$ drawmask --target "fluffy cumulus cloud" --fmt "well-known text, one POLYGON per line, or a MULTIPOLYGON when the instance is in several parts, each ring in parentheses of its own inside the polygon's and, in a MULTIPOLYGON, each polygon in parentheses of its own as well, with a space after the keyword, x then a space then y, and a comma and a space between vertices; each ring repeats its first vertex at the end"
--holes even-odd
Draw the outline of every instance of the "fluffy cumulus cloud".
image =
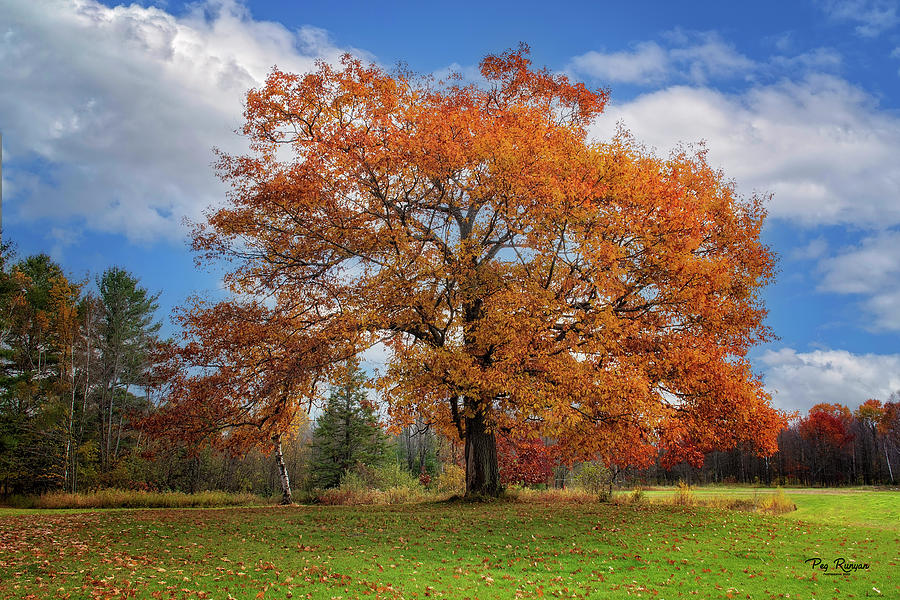
POLYGON ((579 75, 610 83, 620 82, 645 85, 652 85, 673 80, 684 80, 701 84, 708 80, 734 76, 744 76, 755 68, 754 62, 739 53, 715 32, 691 32, 675 31, 665 35, 667 46, 652 41, 636 44, 630 51, 606 52, 591 51, 575 57, 570 61, 569 70, 579 75))
POLYGON ((766 387, 773 395, 775 405, 786 410, 806 412, 812 405, 823 402, 844 404, 852 408, 869 398, 887 400, 891 393, 900 390, 900 354, 879 355, 871 354, 856 355, 842 350, 820 350, 804 353, 789 348, 776 351, 769 351, 763 355, 761 361, 766 367, 766 387))
POLYGON ((273 65, 298 72, 311 69, 316 58, 334 60, 344 51, 333 46, 324 32, 310 27, 291 32, 279 24, 255 21, 243 6, 233 0, 213 0, 195 5, 190 13, 177 17, 157 8, 133 5, 110 8, 92 0, 3 0, 0 28, 0 110, 3 122, 5 208, 15 219, 43 219, 125 234, 133 240, 181 237, 181 217, 197 217, 203 208, 222 199, 224 190, 211 167, 213 146, 236 152, 245 144, 234 132, 241 124, 243 93, 260 84, 273 65))
POLYGON ((836 21, 848 22, 854 24, 856 33, 864 37, 875 37, 897 26, 900 22, 900 14, 896 0, 823 0, 818 3, 828 16, 836 21))
POLYGON ((900 245, 900 231, 886 231, 864 238, 859 245, 844 249, 835 255, 821 260, 820 266, 823 276, 819 286, 820 291, 863 296, 862 305, 865 310, 866 326, 872 330, 900 330, 900 245))
POLYGON ((805 226, 840 225, 881 228, 900 224, 900 133, 900 117, 879 109, 875 99, 837 76, 811 73, 795 81, 784 80, 769 84, 751 85, 742 93, 730 94, 706 87, 670 86, 609 107, 595 125, 593 133, 598 139, 610 138, 621 121, 638 139, 664 153, 681 143, 706 142, 709 161, 735 180, 741 193, 774 193, 774 198, 769 205, 770 216, 805 226))

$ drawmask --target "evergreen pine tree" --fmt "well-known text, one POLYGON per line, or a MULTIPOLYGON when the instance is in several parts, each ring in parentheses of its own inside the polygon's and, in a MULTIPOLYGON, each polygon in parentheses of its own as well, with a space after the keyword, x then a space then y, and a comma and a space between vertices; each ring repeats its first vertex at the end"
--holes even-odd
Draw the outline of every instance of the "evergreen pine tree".
POLYGON ((337 486, 343 474, 349 469, 360 463, 369 466, 375 466, 382 462, 386 454, 386 436, 378 422, 373 408, 366 400, 365 386, 366 378, 355 358, 348 363, 348 374, 343 384, 332 389, 323 412, 316 421, 312 443, 311 481, 315 487, 326 488, 337 486))

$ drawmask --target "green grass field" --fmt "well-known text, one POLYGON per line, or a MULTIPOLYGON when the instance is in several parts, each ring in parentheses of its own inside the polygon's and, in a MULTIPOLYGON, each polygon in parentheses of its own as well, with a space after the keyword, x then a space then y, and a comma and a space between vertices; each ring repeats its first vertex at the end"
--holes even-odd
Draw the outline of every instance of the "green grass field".
MULTIPOLYGON (((799 511, 777 517, 709 508, 644 505, 497 502, 488 504, 450 503, 364 507, 276 507, 208 509, 25 512, 6 510, 0 518, 0 598, 237 598, 526 598, 549 597, 612 598, 829 598, 900 597, 900 493, 881 491, 831 491, 787 490, 799 511), (834 567, 834 559, 869 568, 844 572, 834 567), (804 561, 819 557, 827 572, 804 561)), ((748 489, 717 489, 696 494, 760 494, 748 489)))

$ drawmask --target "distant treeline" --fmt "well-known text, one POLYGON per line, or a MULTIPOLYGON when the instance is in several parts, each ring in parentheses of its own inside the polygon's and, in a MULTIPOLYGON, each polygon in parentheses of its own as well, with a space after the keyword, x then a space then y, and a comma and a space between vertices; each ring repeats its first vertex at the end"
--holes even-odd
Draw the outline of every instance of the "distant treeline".
MULTIPOLYGON (((608 487, 668 485, 683 481, 689 484, 745 484, 825 486, 858 485, 891 485, 897 483, 900 460, 900 397, 896 392, 885 402, 875 399, 866 400, 854 411, 840 404, 816 404, 803 416, 798 416, 778 435, 778 451, 770 456, 761 456, 751 448, 736 448, 729 451, 713 451, 705 454, 702 467, 681 463, 666 467, 666 457, 659 453, 649 466, 641 468, 590 463, 590 477, 595 479, 598 465, 608 487)), ((559 456, 552 441, 535 439, 511 442, 501 438, 499 444, 501 475, 504 483, 544 484, 555 487, 584 485, 586 463, 570 463, 565 456, 559 456)))
POLYGON ((795 419, 788 428, 781 431, 778 438, 778 453, 769 457, 760 457, 751 451, 712 452, 705 455, 704 465, 699 469, 683 464, 667 470, 654 466, 647 469, 625 471, 622 480, 650 485, 670 483, 681 480, 693 483, 758 483, 786 485, 856 485, 895 484, 900 476, 897 470, 900 465, 900 397, 895 393, 885 402, 875 399, 866 400, 854 411, 840 404, 818 404, 811 408, 805 416, 795 419))

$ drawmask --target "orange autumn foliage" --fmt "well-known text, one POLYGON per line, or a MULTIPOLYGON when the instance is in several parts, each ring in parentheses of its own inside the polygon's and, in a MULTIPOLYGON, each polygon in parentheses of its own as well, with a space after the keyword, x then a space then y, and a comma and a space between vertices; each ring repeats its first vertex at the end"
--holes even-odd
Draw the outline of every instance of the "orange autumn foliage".
POLYGON ((258 303, 221 302, 211 306, 195 298, 175 316, 183 329, 183 343, 168 342, 158 345, 153 359, 152 382, 166 399, 165 404, 143 422, 143 427, 151 433, 174 442, 193 444, 204 441, 239 454, 253 447, 268 448, 275 437, 291 432, 306 419, 306 405, 325 376, 336 369, 329 364, 316 364, 316 354, 309 348, 314 338, 295 335, 299 323, 279 321, 278 316, 258 303), (302 369, 297 359, 305 356, 310 359, 302 369))
POLYGON ((868 399, 857 408, 854 415, 857 419, 865 425, 875 431, 878 425, 882 422, 885 412, 885 408, 880 400, 874 399, 868 399))
POLYGON ((483 86, 438 82, 401 71, 392 74, 347 55, 340 66, 323 64, 305 76, 274 70, 263 87, 247 93, 244 130, 252 152, 247 156, 220 155, 219 172, 232 187, 228 203, 194 231, 194 246, 203 261, 231 260, 226 282, 236 297, 266 300, 191 307, 183 316, 189 339, 179 354, 185 365, 204 365, 204 375, 183 375, 171 397, 183 418, 217 423, 251 416, 264 427, 285 422, 338 362, 381 341, 392 351, 378 386, 396 423, 408 423, 421 413, 442 431, 466 439, 469 491, 497 492, 495 431, 527 423, 575 457, 625 457, 639 463, 662 446, 668 460, 702 460, 702 452, 749 442, 765 454, 776 450, 776 433, 785 423, 745 359, 748 348, 770 337, 758 291, 772 278, 773 255, 758 239, 765 215, 761 198, 739 199, 732 184, 706 162, 704 153, 680 151, 665 159, 654 156, 623 132, 608 142, 589 142, 586 128, 603 111, 608 94, 531 67, 526 46, 482 61, 483 86))

